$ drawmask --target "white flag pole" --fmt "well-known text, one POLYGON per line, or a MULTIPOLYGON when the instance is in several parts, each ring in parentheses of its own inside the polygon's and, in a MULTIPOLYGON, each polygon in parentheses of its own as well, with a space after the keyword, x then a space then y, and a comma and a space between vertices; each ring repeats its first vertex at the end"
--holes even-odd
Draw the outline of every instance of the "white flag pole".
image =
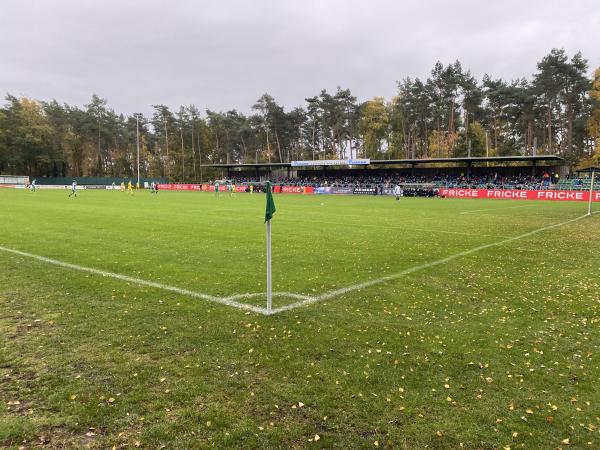
POLYGON ((594 185, 595 175, 595 168, 592 169, 592 174, 590 188, 589 194, 588 209, 588 215, 591 215, 592 211, 592 201, 594 185))
POLYGON ((271 315, 272 307, 272 285, 271 262, 271 219, 266 222, 266 228, 267 250, 267 314, 271 315))

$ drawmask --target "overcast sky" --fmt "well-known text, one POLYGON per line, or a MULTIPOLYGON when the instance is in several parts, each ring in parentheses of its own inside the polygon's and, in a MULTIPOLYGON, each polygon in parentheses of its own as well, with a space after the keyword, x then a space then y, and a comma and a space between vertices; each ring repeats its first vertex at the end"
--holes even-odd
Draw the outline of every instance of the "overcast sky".
POLYGON ((107 100, 118 113, 151 112, 151 105, 162 103, 176 109, 181 104, 225 111, 234 108, 247 113, 261 94, 268 92, 288 110, 324 89, 349 88, 361 101, 378 95, 388 99, 397 93, 397 81, 409 76, 426 78, 437 59, 445 64, 458 59, 479 78, 485 73, 508 79, 532 76, 536 63, 554 47, 565 48, 570 56, 580 50, 593 68, 600 66, 600 2, 596 0, 553 1, 549 0, 466 1, 388 0, 193 0, 125 0, 0 0, 0 92, 84 106, 94 92, 107 100))

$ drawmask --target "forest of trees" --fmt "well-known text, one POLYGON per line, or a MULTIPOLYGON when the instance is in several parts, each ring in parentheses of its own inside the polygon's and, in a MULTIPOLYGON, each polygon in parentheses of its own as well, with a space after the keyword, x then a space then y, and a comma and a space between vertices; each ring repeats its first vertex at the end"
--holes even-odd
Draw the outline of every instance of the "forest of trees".
POLYGON ((182 106, 175 112, 164 105, 154 105, 152 116, 119 114, 109 107, 106 100, 94 95, 83 108, 53 101, 45 102, 7 95, 5 105, 0 108, 0 173, 36 176, 94 176, 127 177, 134 175, 136 168, 136 123, 139 122, 142 177, 162 177, 175 181, 198 181, 206 175, 200 165, 227 162, 283 162, 302 159, 365 157, 374 159, 501 155, 561 154, 571 164, 600 155, 600 68, 591 81, 588 77, 588 63, 579 52, 570 58, 563 50, 554 49, 537 64, 537 71, 530 79, 522 78, 510 82, 487 75, 478 80, 457 61, 446 66, 438 62, 426 80, 407 78, 398 83, 398 95, 388 102, 379 96, 360 104, 349 90, 338 88, 334 94, 322 89, 320 94, 306 99, 306 104, 287 111, 270 95, 264 93, 252 107, 252 115, 244 115, 234 109, 226 112, 206 110, 204 114, 194 105, 182 106))

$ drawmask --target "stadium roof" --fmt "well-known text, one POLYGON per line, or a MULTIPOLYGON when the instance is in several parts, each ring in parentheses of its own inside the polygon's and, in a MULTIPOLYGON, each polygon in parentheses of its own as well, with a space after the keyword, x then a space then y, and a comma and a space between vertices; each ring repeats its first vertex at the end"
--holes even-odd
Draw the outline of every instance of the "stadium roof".
POLYGON ((576 170, 577 173, 585 173, 600 172, 600 167, 596 166, 592 166, 581 169, 576 170))
MULTIPOLYGON (((431 158, 427 159, 402 159, 380 160, 370 160, 369 165, 415 165, 437 163, 465 163, 469 165, 476 163, 499 162, 529 162, 533 163, 541 161, 548 161, 561 162, 565 160, 557 155, 537 155, 533 156, 502 156, 480 157, 431 158)), ((263 167, 274 168, 285 168, 292 167, 291 162, 284 163, 280 163, 258 162, 260 163, 226 163, 204 164, 201 167, 222 168, 232 168, 236 167, 245 168, 259 168, 263 167)), ((305 167, 300 169, 307 169, 305 167)))

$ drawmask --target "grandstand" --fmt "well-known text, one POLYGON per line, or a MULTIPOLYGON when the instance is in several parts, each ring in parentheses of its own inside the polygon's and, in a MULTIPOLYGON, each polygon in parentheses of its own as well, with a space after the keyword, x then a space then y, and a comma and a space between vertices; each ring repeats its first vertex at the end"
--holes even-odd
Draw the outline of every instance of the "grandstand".
POLYGON ((483 157, 430 159, 402 160, 375 160, 359 166, 332 167, 324 161, 322 167, 318 161, 310 161, 309 168, 298 169, 293 163, 211 164, 203 167, 225 171, 228 179, 238 185, 259 183, 269 178, 279 185, 317 188, 325 186, 342 189, 350 188, 359 190, 374 189, 383 192, 393 186, 399 185, 406 189, 420 190, 428 195, 429 190, 444 188, 479 189, 554 190, 590 190, 591 179, 589 175, 571 174, 563 159, 555 155, 538 155, 532 156, 483 157))
POLYGON ((460 179, 472 181, 479 179, 517 179, 529 182, 547 174, 552 174, 552 178, 566 176, 570 171, 563 158, 555 155, 528 156, 462 157, 456 158, 376 160, 363 160, 360 165, 332 165, 330 161, 310 161, 308 167, 295 162, 281 163, 243 163, 207 164, 202 166, 208 169, 219 170, 223 178, 252 182, 260 181, 265 179, 293 181, 294 185, 302 185, 314 181, 330 179, 341 180, 347 183, 352 179, 364 184, 378 182, 382 180, 398 180, 402 182, 425 182, 460 179))

